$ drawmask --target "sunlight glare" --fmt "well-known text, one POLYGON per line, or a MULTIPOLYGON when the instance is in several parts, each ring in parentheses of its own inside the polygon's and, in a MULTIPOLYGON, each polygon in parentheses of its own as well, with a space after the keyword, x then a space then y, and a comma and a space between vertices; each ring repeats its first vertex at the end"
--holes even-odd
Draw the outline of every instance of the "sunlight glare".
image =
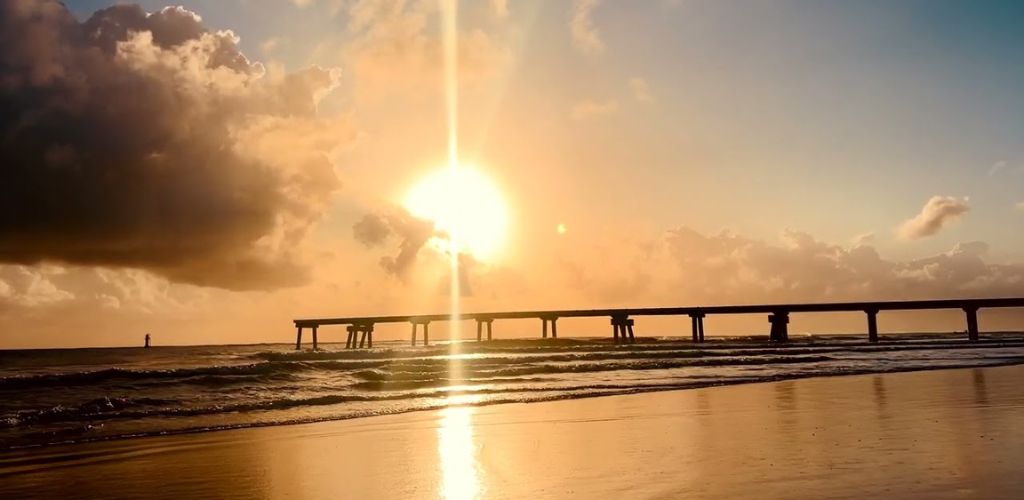
POLYGON ((481 496, 480 472, 478 468, 472 423, 472 416, 475 408, 468 407, 447 407, 441 411, 441 419, 438 431, 438 450, 442 474, 441 479, 441 497, 448 499, 473 499, 481 496))
POLYGON ((459 169, 444 169, 436 172, 416 184, 406 197, 405 206, 413 215, 434 222, 437 229, 448 234, 451 242, 435 241, 441 250, 454 253, 460 251, 471 254, 475 258, 486 260, 493 258, 504 242, 507 226, 507 210, 501 194, 493 183, 476 170, 462 165, 459 169))

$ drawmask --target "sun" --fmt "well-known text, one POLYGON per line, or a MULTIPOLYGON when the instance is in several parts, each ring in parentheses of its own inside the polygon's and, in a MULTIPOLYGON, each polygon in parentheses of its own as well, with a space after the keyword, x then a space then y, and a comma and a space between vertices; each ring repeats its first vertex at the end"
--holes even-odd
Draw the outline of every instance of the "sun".
POLYGON ((495 184, 479 171, 466 165, 453 168, 446 168, 436 171, 415 184, 406 196, 404 204, 412 215, 434 222, 436 228, 450 236, 446 239, 435 239, 435 244, 445 251, 457 250, 483 260, 493 259, 504 243, 507 229, 507 209, 504 200, 495 184))

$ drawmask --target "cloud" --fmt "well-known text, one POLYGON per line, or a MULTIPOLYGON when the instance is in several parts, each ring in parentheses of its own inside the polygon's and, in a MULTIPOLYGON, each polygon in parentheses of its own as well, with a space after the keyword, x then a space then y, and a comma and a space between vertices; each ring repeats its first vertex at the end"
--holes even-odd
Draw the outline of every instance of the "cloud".
POLYGON ((989 168, 988 172, 988 176, 993 176, 1005 169, 1007 165, 1006 161, 1001 160, 996 162, 989 168))
POLYGON ((629 85, 635 99, 640 102, 649 103, 655 101, 651 93, 649 86, 645 79, 637 77, 629 79, 629 85))
POLYGON ((575 120, 582 120, 594 117, 605 116, 613 114, 618 111, 619 106, 617 101, 613 100, 601 101, 585 100, 575 104, 571 111, 571 117, 575 120))
POLYGON ((491 0, 492 9, 495 15, 500 18, 504 18, 508 16, 509 12, 508 7, 508 0, 491 0))
POLYGON ((438 235, 432 222, 417 218, 404 211, 397 211, 388 217, 388 224, 392 232, 400 238, 398 253, 392 257, 382 257, 380 261, 382 267, 389 273, 402 279, 406 277, 419 252, 431 238, 438 235))
POLYGON ((569 24, 573 45, 582 52, 589 54, 599 54, 604 52, 605 46, 600 36, 592 21, 592 12, 599 4, 600 0, 575 0, 572 8, 571 17, 569 24))
POLYGON ((286 38, 275 36, 267 39, 263 41, 260 45, 261 50, 264 54, 268 54, 273 52, 277 50, 280 46, 286 42, 286 38))
POLYGON ((389 226, 384 218, 375 214, 368 214, 353 225, 353 235, 356 240, 369 248, 377 246, 383 243, 390 236, 391 231, 389 226))
POLYGON ((949 223, 958 219, 970 209, 967 197, 960 199, 950 196, 940 196, 936 195, 929 199, 923 207, 920 213, 904 222, 897 230, 898 234, 902 237, 909 240, 918 239, 936 234, 949 223))
POLYGON ((50 267, 35 269, 24 266, 0 266, 0 308, 6 305, 14 305, 28 307, 47 306, 75 299, 74 294, 60 288, 52 282, 52 277, 61 274, 61 268, 50 267))
POLYGON ((868 246, 874 244, 876 237, 874 232, 861 233, 863 234, 858 235, 852 239, 852 243, 854 247, 863 246, 868 246))
MULTIPOLYGON (((356 0, 349 5, 349 36, 339 50, 337 43, 324 43, 319 52, 339 52, 356 79, 356 91, 361 95, 375 96, 411 90, 421 95, 424 88, 432 88, 441 84, 444 65, 441 34, 431 25, 431 16, 437 14, 438 2, 412 2, 405 0, 356 0)), ((463 28, 457 36, 457 53, 460 84, 469 85, 495 74, 510 58, 510 53, 496 38, 480 29, 463 28)))
POLYGON ((667 284, 668 289, 682 290, 704 302, 770 301, 885 300, 949 297, 1015 296, 1024 293, 1024 266, 985 263, 988 245, 983 242, 960 243, 949 251, 926 258, 898 261, 884 259, 869 245, 840 246, 822 242, 804 232, 786 231, 780 237, 781 244, 772 244, 726 232, 706 236, 686 226, 667 232, 662 242, 665 253, 674 268, 674 282, 667 284))
POLYGON ((337 71, 313 67, 289 74, 272 75, 238 51, 238 38, 229 31, 212 31, 203 25, 199 16, 178 6, 149 14, 136 5, 118 5, 98 11, 82 23, 54 0, 13 0, 0 4, 0 185, 0 262, 27 264, 49 262, 145 269, 173 281, 234 289, 266 289, 303 283, 307 270, 297 246, 319 219, 339 182, 328 156, 352 137, 352 129, 343 117, 328 119, 317 115, 317 102, 337 85, 337 71))
POLYGON ((367 214, 353 225, 353 238, 368 248, 381 247, 393 234, 399 241, 397 253, 393 256, 385 256, 380 259, 380 265, 387 273, 405 280, 420 251, 432 237, 445 238, 445 234, 437 230, 432 222, 414 216, 402 207, 393 206, 381 214, 367 214))

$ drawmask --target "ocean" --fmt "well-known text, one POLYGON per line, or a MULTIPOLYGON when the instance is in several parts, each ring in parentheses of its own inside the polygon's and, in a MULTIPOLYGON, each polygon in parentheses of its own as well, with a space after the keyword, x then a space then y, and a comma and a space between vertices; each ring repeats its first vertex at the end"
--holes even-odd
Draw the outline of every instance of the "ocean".
POLYGON ((1024 334, 991 334, 972 344, 959 335, 886 335, 879 344, 868 344, 862 336, 810 336, 795 338, 785 346, 770 345, 761 337, 716 338, 698 346, 679 338, 645 338, 632 345, 615 345, 607 339, 570 338, 437 343, 429 347, 410 347, 404 342, 376 342, 374 350, 344 350, 343 345, 323 344, 319 351, 295 351, 287 344, 0 351, 0 449, 7 449, 142 436, 353 418, 438 408, 453 405, 479 405, 564 399, 820 376, 1003 365, 1024 363, 1024 334))

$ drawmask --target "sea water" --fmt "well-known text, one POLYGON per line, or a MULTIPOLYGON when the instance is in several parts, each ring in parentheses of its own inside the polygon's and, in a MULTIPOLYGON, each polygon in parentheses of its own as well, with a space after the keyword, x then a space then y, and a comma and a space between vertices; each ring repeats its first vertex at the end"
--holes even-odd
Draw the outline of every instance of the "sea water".
POLYGON ((962 336, 920 335, 887 335, 882 343, 868 344, 862 336, 806 336, 777 347, 757 338, 723 338, 696 345, 678 338, 640 338, 636 344, 616 345, 605 339, 498 340, 490 342, 451 342, 413 348, 398 342, 377 342, 372 350, 345 350, 343 345, 323 344, 319 351, 295 351, 285 344, 257 345, 0 351, 0 449, 140 436, 352 418, 455 406, 539 401, 756 382, 805 377, 1015 364, 1024 362, 1024 334, 987 335, 979 342, 967 342, 962 336))

